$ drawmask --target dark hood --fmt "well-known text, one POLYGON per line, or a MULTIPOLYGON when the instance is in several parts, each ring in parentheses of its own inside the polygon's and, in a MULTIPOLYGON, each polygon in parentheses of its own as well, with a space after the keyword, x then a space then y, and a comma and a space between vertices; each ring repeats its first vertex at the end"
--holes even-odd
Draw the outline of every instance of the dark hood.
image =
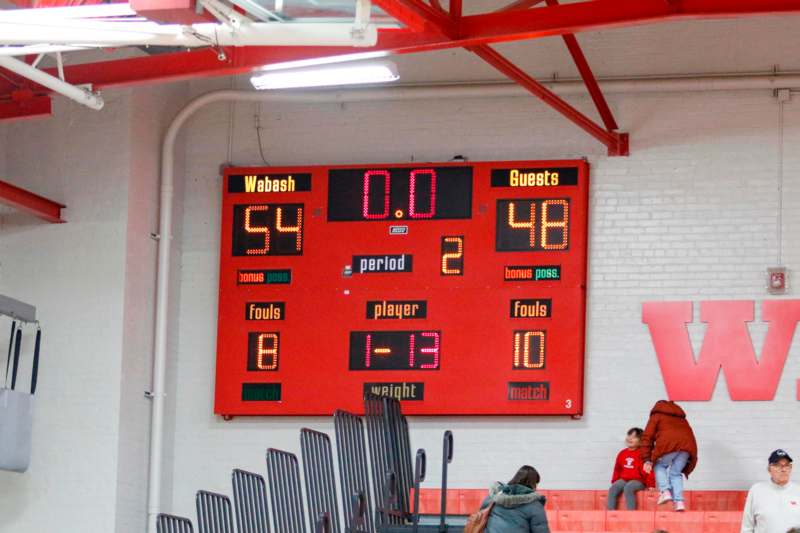
POLYGON ((497 482, 490 489, 490 499, 497 505, 507 508, 512 508, 517 507, 538 501, 543 505, 546 503, 546 497, 523 485, 509 485, 497 482))
POLYGON ((686 419, 686 414, 682 408, 674 402, 665 400, 661 400, 656 403, 651 411, 651 415, 656 414, 660 414, 686 419))

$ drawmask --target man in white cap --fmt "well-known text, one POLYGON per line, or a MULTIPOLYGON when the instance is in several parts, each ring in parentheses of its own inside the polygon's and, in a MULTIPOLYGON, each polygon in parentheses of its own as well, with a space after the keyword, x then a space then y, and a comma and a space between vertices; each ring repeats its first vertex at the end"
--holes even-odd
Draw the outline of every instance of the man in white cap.
POLYGON ((748 494, 743 515, 741 533, 785 533, 795 527, 800 527, 800 486, 790 481, 792 469, 792 459, 785 450, 779 449, 770 454, 768 470, 770 477, 770 481, 759 482, 752 486, 748 494))

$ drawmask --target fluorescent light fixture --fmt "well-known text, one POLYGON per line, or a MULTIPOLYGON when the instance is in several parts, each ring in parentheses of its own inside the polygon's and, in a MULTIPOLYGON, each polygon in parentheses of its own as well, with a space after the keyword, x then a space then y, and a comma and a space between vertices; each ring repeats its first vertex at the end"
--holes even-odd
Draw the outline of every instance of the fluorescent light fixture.
POLYGON ((334 86, 362 84, 383 83, 398 80, 399 76, 395 64, 389 61, 375 61, 364 63, 349 63, 265 72, 251 77, 251 82, 257 90, 311 87, 334 86))
POLYGON ((276 63, 263 66, 258 70, 265 72, 280 70, 302 68, 306 67, 358 61, 370 59, 377 59, 389 56, 389 53, 385 51, 373 51, 369 52, 355 53, 299 60, 276 63))

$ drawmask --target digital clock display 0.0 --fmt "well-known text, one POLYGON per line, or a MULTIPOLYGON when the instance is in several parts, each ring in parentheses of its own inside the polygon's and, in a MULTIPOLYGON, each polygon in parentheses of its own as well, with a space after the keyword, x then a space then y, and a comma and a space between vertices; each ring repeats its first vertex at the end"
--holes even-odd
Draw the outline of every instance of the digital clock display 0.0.
POLYGON ((375 167, 362 169, 333 169, 329 171, 328 196, 328 221, 386 221, 407 220, 462 219, 471 218, 472 186, 472 167, 448 167, 386 168, 375 167))

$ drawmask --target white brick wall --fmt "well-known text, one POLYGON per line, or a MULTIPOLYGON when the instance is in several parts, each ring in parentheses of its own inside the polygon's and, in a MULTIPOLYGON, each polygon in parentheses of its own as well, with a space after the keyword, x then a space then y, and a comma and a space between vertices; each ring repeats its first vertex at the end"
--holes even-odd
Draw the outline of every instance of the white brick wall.
MULTIPOLYGON (((447 159, 461 153, 473 160, 589 157, 592 165, 589 312, 585 416, 580 421, 558 418, 413 418, 412 445, 427 448, 433 465, 439 461, 442 430, 451 428, 457 437, 452 486, 477 487, 508 476, 524 461, 541 468, 545 488, 600 488, 606 485, 613 456, 628 425, 643 424, 650 405, 665 394, 649 335, 640 318, 644 300, 764 299, 764 269, 776 263, 777 151, 777 104, 768 92, 617 96, 610 99, 620 124, 632 134, 632 157, 607 158, 602 147, 532 99, 261 106, 265 157, 273 164, 316 164, 447 159)), ((67 226, 34 225, 15 216, 0 220, 0 290, 38 302, 47 330, 35 435, 34 468, 23 476, 0 474, 0 532, 75 531, 94 533, 140 531, 145 465, 147 404, 139 396, 151 361, 147 347, 152 257, 142 235, 154 215, 147 200, 161 127, 180 96, 170 92, 170 105, 138 90, 108 94, 112 104, 100 115, 62 104, 55 119, 1 127, 6 170, 16 181, 69 204, 67 226)), ((264 471, 263 452, 269 446, 297 450, 300 425, 331 431, 330 420, 317 418, 242 418, 225 423, 212 415, 219 237, 220 163, 261 164, 253 128, 256 105, 236 105, 231 156, 228 152, 229 105, 217 105, 201 112, 186 128, 185 172, 178 188, 173 336, 169 394, 165 506, 179 513, 194 516, 193 496, 198 487, 229 492, 230 469, 235 466, 264 471)), ((800 375, 800 340, 794 342, 774 403, 730 403, 722 380, 711 403, 685 403, 700 440, 700 465, 690 484, 691 488, 741 488, 764 475, 766 453, 779 445, 800 451, 795 382, 800 375)), ((784 265, 797 269, 800 220, 800 101, 786 106, 784 265)), ((750 329, 759 351, 766 328, 757 322, 750 329)), ((696 350, 704 328, 697 323, 690 328, 696 350)), ((228 82, 197 84, 196 93, 228 82)), ((577 106, 590 111, 588 99, 574 99, 577 106)), ((438 468, 431 468, 430 484, 435 486, 438 468)))
MULTIPOLYGON (((608 158, 592 140, 531 99, 474 100, 332 105, 261 105, 265 158, 274 165, 433 160, 446 160, 459 153, 473 160, 589 157, 592 165, 589 312, 585 417, 580 421, 558 418, 413 418, 412 445, 427 448, 434 463, 439 462, 442 430, 454 429, 457 454, 452 469, 452 486, 481 487, 495 479, 509 477, 520 463, 532 463, 541 469, 545 488, 604 488, 609 478, 611 463, 627 427, 644 424, 650 407, 665 391, 647 329, 641 322, 641 303, 646 300, 765 299, 764 269, 776 262, 777 104, 768 92, 615 96, 611 101, 621 125, 632 134, 632 157, 608 158)), ((298 450, 298 428, 303 425, 330 431, 330 420, 288 418, 219 420, 212 415, 220 189, 219 162, 227 160, 228 107, 218 106, 200 113, 188 127, 179 341, 174 504, 177 511, 192 515, 193 492, 199 487, 228 491, 230 467, 237 466, 263 471, 263 450, 269 446, 298 450)), ((800 448, 794 382, 800 375, 800 343, 795 341, 774 403, 732 403, 721 381, 712 402, 685 404, 700 441, 700 465, 690 484, 692 488, 742 488, 764 475, 765 457, 774 447, 800 448)), ((785 265, 797 265, 797 186, 800 103, 786 106, 786 168, 785 265)), ((236 105, 232 163, 239 165, 261 164, 253 130, 255 105, 236 105)), ((766 327, 755 323, 751 329, 757 349, 761 346, 766 327)), ((703 326, 691 326, 692 340, 698 349, 703 326)), ((436 485, 438 470, 432 467, 429 484, 436 485)), ((574 102, 585 110, 590 102, 580 99, 574 102)))
MULTIPOLYGON (((101 114, 63 100, 56 100, 56 119, 5 124, 0 130, 0 162, 7 161, 1 178, 66 204, 66 225, 51 225, 24 214, 0 211, 0 292, 35 303, 43 329, 41 364, 35 411, 31 468, 24 474, 0 473, 0 531, 18 533, 61 532, 138 533, 144 530, 150 407, 142 392, 150 387, 153 287, 156 244, 149 236, 156 229, 159 151, 163 125, 183 99, 180 86, 105 93, 107 105, 101 114)), ((23 339, 28 352, 20 381, 28 381, 33 335, 23 339)), ((166 489, 169 493, 171 473, 167 468, 166 489)), ((2 329, 7 332, 8 320, 2 319, 2 329)))
MULTIPOLYGON (((0 471, 0 532, 31 533, 50 531, 78 532, 87 520, 95 532, 114 532, 120 408, 120 384, 125 268, 125 230, 128 170, 128 94, 120 92, 108 98, 104 114, 97 114, 60 100, 54 107, 60 118, 6 124, 8 144, 2 145, 7 161, 5 179, 69 206, 64 212, 68 224, 50 225, 19 213, 4 216, 0 241, 0 292, 34 303, 43 328, 41 363, 34 412, 32 465, 24 475, 0 471)), ((32 335, 23 341, 29 350, 21 375, 29 376, 32 335)), ((8 320, 2 320, 3 339, 6 343, 8 320)))

